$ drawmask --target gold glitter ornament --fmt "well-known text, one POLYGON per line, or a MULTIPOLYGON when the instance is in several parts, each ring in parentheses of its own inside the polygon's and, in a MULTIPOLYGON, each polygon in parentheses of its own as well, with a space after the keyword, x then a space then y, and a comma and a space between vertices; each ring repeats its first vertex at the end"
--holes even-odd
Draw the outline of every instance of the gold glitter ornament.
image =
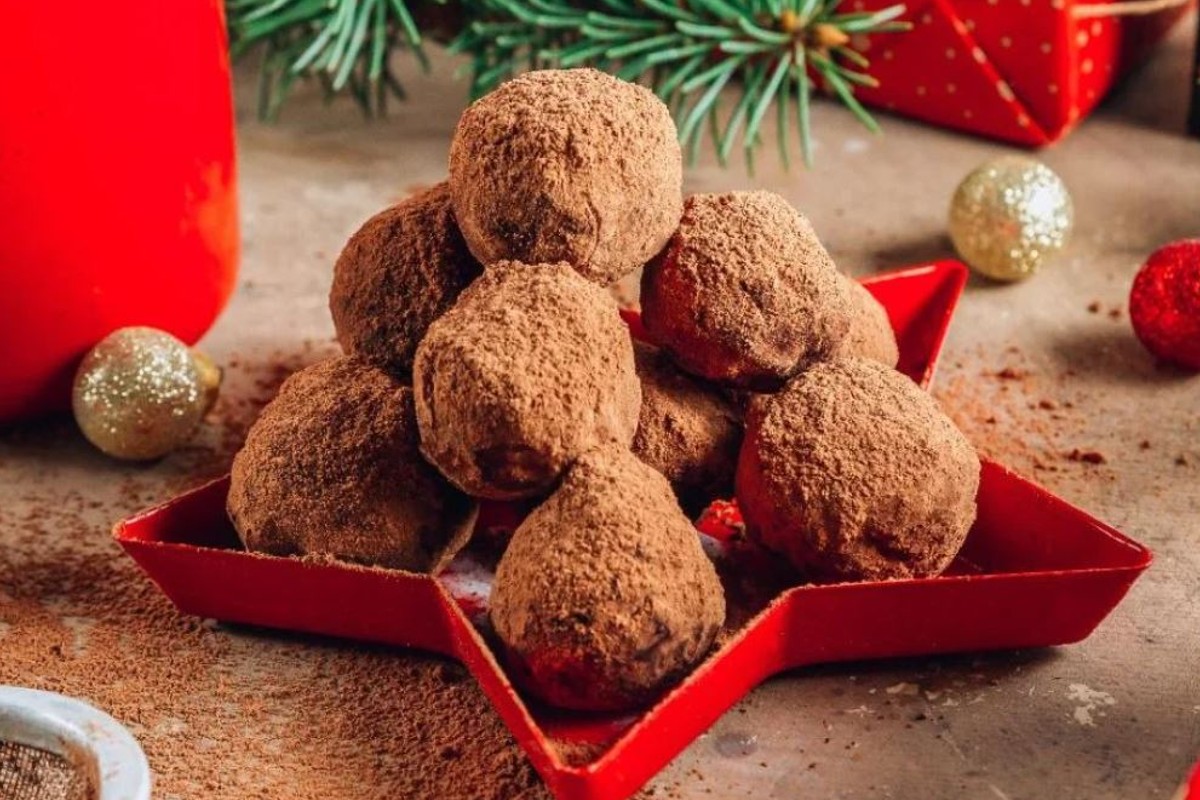
POLYGON ((76 373, 73 389, 73 410, 78 425, 88 440, 108 455, 128 460, 148 460, 164 456, 187 441, 215 401, 221 380, 221 371, 213 362, 168 333, 148 327, 130 327, 118 330, 106 337, 85 356, 76 373))
POLYGON ((950 207, 949 230, 953 243, 961 258, 981 274, 998 281, 1016 281, 1030 276, 1065 247, 1073 226, 1073 204, 1065 184, 1050 168, 1034 159, 1021 156, 1005 156, 986 163, 969 174, 957 188, 950 207))

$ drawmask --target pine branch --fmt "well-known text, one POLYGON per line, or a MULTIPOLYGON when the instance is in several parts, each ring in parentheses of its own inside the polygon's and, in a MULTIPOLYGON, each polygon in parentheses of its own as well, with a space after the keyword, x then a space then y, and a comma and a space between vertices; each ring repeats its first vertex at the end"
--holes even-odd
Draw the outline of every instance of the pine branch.
POLYGON ((876 123, 854 95, 854 86, 876 86, 876 82, 866 71, 868 60, 852 46, 854 36, 905 31, 911 26, 899 20, 906 8, 899 4, 876 12, 838 13, 840 0, 464 0, 470 23, 450 47, 471 57, 471 95, 478 98, 521 70, 536 68, 590 66, 651 86, 675 113, 682 143, 693 160, 706 129, 715 141, 718 160, 724 165, 739 141, 748 161, 761 143, 760 128, 771 105, 776 105, 778 140, 782 160, 788 161, 792 138, 789 105, 796 105, 795 123, 805 163, 812 163, 810 101, 813 79, 843 102, 869 130, 879 131, 876 123), (723 121, 717 101, 724 88, 739 85, 741 96, 723 121))
POLYGON ((226 0, 226 12, 234 57, 259 44, 265 46, 259 88, 259 116, 274 120, 297 78, 314 78, 320 81, 328 99, 343 91, 350 93, 369 116, 384 112, 388 95, 404 98, 404 90, 392 71, 389 58, 395 49, 409 49, 424 68, 428 68, 421 32, 405 0, 226 0))
POLYGON ((907 30, 902 4, 874 12, 839 13, 840 0, 460 0, 462 6, 441 0, 225 0, 234 55, 264 44, 258 111, 263 118, 274 119, 297 79, 318 79, 329 99, 342 91, 354 97, 368 116, 383 112, 389 95, 404 98, 404 91, 389 65, 395 50, 408 49, 427 70, 422 28, 435 36, 448 23, 461 29, 450 48, 470 56, 471 94, 477 98, 518 72, 535 68, 592 66, 652 87, 671 109, 679 125, 681 141, 693 161, 706 134, 715 142, 718 159, 724 165, 740 142, 748 163, 762 142, 761 127, 774 104, 780 154, 786 165, 796 138, 806 163, 812 163, 810 94, 821 87, 840 100, 873 132, 879 128, 855 96, 856 86, 875 86, 866 57, 854 48, 854 37, 907 30), (724 119, 718 101, 723 91, 737 86, 740 95, 724 119))

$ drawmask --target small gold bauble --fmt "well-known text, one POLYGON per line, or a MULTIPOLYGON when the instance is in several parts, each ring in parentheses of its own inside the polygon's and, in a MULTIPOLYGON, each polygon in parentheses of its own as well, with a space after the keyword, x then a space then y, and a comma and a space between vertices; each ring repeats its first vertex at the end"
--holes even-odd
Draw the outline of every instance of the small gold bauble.
POLYGON ((994 280, 1013 281, 1028 277, 1066 246, 1073 224, 1073 204, 1065 184, 1050 168, 1033 159, 1020 156, 1007 156, 988 162, 968 175, 957 188, 950 207, 949 232, 957 252, 974 270, 994 280))
POLYGON ((222 373, 208 358, 188 348, 182 341, 162 331, 146 327, 129 327, 111 333, 85 356, 76 373, 73 389, 73 411, 80 429, 97 448, 114 457, 133 460, 147 460, 164 456, 187 441, 215 401, 222 373))

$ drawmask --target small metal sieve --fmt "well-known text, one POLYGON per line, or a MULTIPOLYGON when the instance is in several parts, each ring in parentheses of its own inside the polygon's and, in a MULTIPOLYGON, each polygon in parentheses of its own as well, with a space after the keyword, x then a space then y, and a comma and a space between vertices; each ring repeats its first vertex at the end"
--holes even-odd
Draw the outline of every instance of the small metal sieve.
POLYGON ((53 693, 0 685, 0 798, 7 800, 150 800, 151 779, 147 760, 139 745, 129 732, 110 716, 86 703, 53 693))

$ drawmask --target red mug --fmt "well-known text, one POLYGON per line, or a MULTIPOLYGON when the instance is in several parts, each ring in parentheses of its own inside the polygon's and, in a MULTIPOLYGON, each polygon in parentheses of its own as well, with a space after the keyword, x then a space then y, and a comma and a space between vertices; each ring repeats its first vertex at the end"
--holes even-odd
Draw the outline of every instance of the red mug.
POLYGON ((235 185, 235 151, 229 58, 221 0, 129 0, 123 3, 9 3, 0 32, 0 75, 4 75, 0 107, 0 423, 69 408, 71 376, 81 356, 109 332, 128 325, 153 325, 193 344, 211 326, 234 288, 239 250, 235 185))

